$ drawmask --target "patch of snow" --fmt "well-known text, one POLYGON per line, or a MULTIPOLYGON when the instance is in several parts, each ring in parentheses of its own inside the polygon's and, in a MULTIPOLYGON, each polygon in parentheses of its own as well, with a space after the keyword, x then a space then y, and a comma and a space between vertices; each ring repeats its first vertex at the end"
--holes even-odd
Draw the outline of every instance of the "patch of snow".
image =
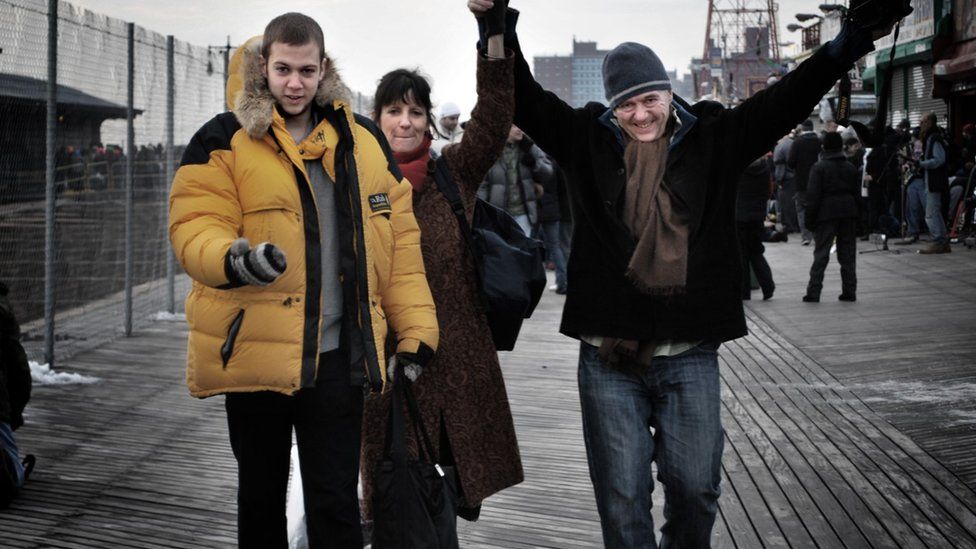
POLYGON ((948 426, 976 426, 976 411, 966 410, 953 410, 948 413, 956 420, 952 422, 948 426))
POLYGON ((39 385, 58 385, 81 384, 90 384, 98 382, 98 378, 74 373, 62 372, 56 372, 47 364, 40 364, 30 360, 29 364, 33 383, 39 385))
POLYGON ((186 317, 185 313, 171 313, 162 311, 154 314, 151 318, 154 321, 186 321, 186 317))
POLYGON ((865 402, 897 402, 939 404, 964 403, 971 402, 976 398, 976 383, 936 383, 914 382, 895 382, 891 381, 865 385, 856 385, 851 387, 852 390, 863 392, 865 402))

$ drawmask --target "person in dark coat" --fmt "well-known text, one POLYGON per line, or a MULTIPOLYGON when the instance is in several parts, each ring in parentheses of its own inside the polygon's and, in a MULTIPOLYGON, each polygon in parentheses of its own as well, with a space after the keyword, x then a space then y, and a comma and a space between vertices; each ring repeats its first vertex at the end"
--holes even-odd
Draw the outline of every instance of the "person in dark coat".
POLYGON ((8 287, 0 282, 0 508, 6 507, 22 487, 33 467, 34 456, 28 454, 22 460, 13 433, 24 423, 23 412, 30 397, 32 383, 29 365, 25 352, 20 343, 20 329, 7 297, 8 287))
POLYGON ((855 267, 856 257, 856 227, 859 214, 860 188, 859 172, 844 156, 842 138, 837 132, 830 132, 824 136, 822 157, 811 169, 808 183, 806 208, 811 225, 815 231, 814 261, 812 266, 804 302, 819 302, 825 270, 829 260, 830 250, 836 238, 837 256, 840 267, 842 282, 842 293, 838 298, 843 301, 855 301, 857 284, 855 267))
POLYGON ((802 245, 809 245, 813 238, 813 234, 810 224, 806 222, 805 215, 806 193, 810 169, 818 160, 821 148, 820 137, 813 129, 813 124, 811 120, 807 119, 802 122, 802 132, 796 138, 790 149, 787 165, 794 171, 794 196, 797 217, 800 228, 802 245))
MULTIPOLYGON (((440 334, 437 352, 413 385, 419 408, 440 463, 456 466, 464 518, 477 518, 483 499, 523 481, 522 463, 502 371, 481 299, 474 263, 452 207, 433 177, 435 165, 429 150, 428 129, 433 125, 429 83, 414 71, 400 70, 385 75, 374 94, 374 115, 382 130, 389 135, 397 164, 413 186, 413 211, 421 231, 421 246, 425 271, 435 304, 440 334), (396 138, 395 133, 408 137, 405 126, 413 127, 415 140, 396 138), (398 124, 394 110, 411 119, 411 124, 398 124), (390 109, 400 103, 409 103, 408 108, 390 109)), ((506 54, 501 34, 497 34, 477 56, 477 101, 459 142, 445 145, 440 153, 458 189, 469 224, 473 215, 479 186, 506 144, 514 108, 512 90, 513 59, 511 53, 506 54)), ((366 517, 372 516, 372 498, 377 463, 382 458, 391 391, 366 398, 363 428, 363 500, 366 517)))
POLYGON ((567 285, 566 272, 566 258, 561 243, 561 216, 562 212, 559 186, 564 184, 561 172, 550 159, 553 169, 550 176, 542 179, 543 194, 539 200, 539 223, 537 228, 540 238, 544 243, 547 254, 547 259, 553 263, 555 268, 556 282, 549 288, 559 294, 565 294, 567 285))
POLYGON ((770 267, 764 256, 763 238, 765 231, 764 223, 770 192, 770 174, 766 157, 760 157, 747 167, 739 177, 736 205, 736 223, 742 262, 742 300, 751 300, 751 280, 750 271, 754 272, 763 294, 763 300, 769 300, 773 295, 775 287, 770 267))
MULTIPOLYGON (((844 25, 842 32, 778 82, 751 96, 733 110, 711 100, 690 104, 674 94, 662 61, 649 47, 627 41, 607 54, 602 69, 606 101, 575 109, 536 83, 514 33, 517 12, 509 9, 506 42, 515 52, 515 122, 567 172, 574 216, 574 233, 568 269, 569 287, 559 331, 580 341, 578 376, 585 446, 606 548, 654 547, 655 535, 651 511, 654 462, 665 491, 666 522, 661 528, 663 547, 708 547, 717 510, 723 442, 718 351, 720 343, 747 335, 741 295, 741 267, 735 231, 736 175, 805 117, 856 60, 873 50, 873 40, 891 32, 844 25)), ((483 12, 495 4, 493 0, 468 0, 469 10, 483 12)))

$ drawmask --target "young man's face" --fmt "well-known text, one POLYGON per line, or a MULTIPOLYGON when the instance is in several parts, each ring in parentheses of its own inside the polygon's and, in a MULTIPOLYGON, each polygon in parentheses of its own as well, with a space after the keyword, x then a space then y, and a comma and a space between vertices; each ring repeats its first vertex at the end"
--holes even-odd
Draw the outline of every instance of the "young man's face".
POLYGON ((664 90, 660 91, 651 91, 631 98, 617 106, 614 110, 614 114, 621 128, 625 132, 633 139, 643 142, 649 142, 654 141, 663 136, 666 131, 673 97, 670 91, 664 90))
POLYGON ((321 58, 319 46, 313 41, 300 45, 294 45, 277 42, 271 43, 268 59, 262 59, 265 73, 271 93, 286 114, 292 117, 301 115, 307 112, 315 97, 319 83, 323 79, 328 60, 321 58))
POLYGON ((441 127, 448 132, 453 132, 457 128, 459 121, 459 115, 453 115, 440 118, 441 127))

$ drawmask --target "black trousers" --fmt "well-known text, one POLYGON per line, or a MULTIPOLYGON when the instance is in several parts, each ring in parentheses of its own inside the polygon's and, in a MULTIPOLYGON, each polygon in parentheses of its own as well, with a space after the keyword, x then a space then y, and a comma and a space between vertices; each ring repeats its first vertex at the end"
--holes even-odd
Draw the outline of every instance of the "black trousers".
POLYGON ((823 220, 816 225, 815 238, 814 261, 810 270, 810 276, 807 291, 807 296, 820 297, 824 275, 829 259, 831 247, 836 236, 837 254, 837 259, 840 264, 840 271, 842 282, 842 293, 851 296, 855 296, 857 287, 856 272, 856 242, 855 229, 857 220, 854 218, 823 220))
POLYGON ((293 427, 296 434, 301 467, 309 548, 359 549, 363 546, 357 488, 358 482, 363 404, 363 388, 350 385, 348 365, 338 350, 321 355, 316 387, 301 390, 292 397, 273 392, 236 393, 228 394, 225 402, 232 449, 238 463, 238 543, 241 548, 287 548, 286 498, 293 427))
POLYGON ((737 222, 737 229, 742 262, 742 299, 750 299, 751 291, 750 266, 755 274, 760 287, 765 295, 772 293, 775 287, 770 267, 764 257, 764 246, 762 242, 764 228, 763 221, 755 221, 753 222, 737 222))

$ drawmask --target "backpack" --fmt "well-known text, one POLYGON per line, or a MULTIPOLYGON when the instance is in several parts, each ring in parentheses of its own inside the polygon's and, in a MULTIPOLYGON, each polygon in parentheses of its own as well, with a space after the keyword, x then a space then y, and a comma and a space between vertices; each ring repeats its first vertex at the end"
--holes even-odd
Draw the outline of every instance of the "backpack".
POLYGON ((439 189, 449 202, 456 217, 467 248, 473 259, 482 302, 496 349, 506 351, 513 350, 523 319, 530 317, 540 299, 546 285, 546 274, 544 268, 544 248, 543 243, 526 235, 512 216, 480 198, 476 197, 472 225, 468 224, 457 186, 443 156, 436 159, 434 178, 439 189))

